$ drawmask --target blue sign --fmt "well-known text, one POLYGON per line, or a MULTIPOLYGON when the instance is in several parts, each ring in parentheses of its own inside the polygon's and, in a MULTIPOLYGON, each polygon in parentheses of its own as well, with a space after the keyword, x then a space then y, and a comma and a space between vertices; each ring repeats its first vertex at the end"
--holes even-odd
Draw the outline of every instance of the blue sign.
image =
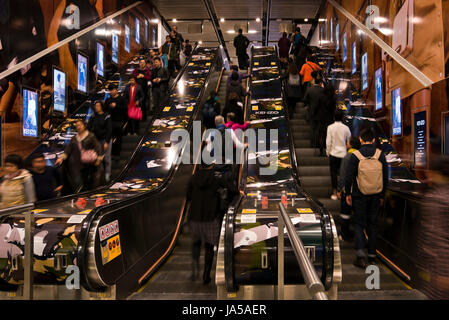
POLYGON ((336 51, 339 51, 340 47, 339 29, 339 23, 337 23, 336 28, 336 51))
POLYGON ((383 93, 382 74, 382 68, 379 68, 375 73, 376 93, 376 111, 378 111, 382 109, 383 107, 383 93))
POLYGON ((38 92, 34 91, 23 89, 23 136, 28 137, 38 137, 38 110, 39 112, 38 103, 38 92))
POLYGON ((367 89, 368 87, 368 53, 365 53, 362 57, 362 91, 367 89))
POLYGON ((103 77, 104 77, 104 46, 101 44, 97 42, 97 75, 103 77))
POLYGON ((140 21, 137 17, 136 19, 136 41, 139 45, 140 43, 140 21))
POLYGON ((118 64, 119 56, 119 38, 117 34, 113 33, 112 36, 112 62, 118 64))
POLYGON ((78 86, 78 90, 84 93, 87 93, 87 79, 88 61, 87 57, 81 54, 78 54, 78 86))
POLYGON ((392 91, 392 100, 393 118, 392 122, 393 128, 393 136, 398 136, 402 135, 402 114, 401 97, 401 93, 400 88, 398 88, 392 91))
POLYGON ((343 62, 346 62, 347 58, 347 35, 348 34, 344 33, 343 40, 343 62))
POLYGON ((352 74, 355 74, 357 71, 357 61, 356 42, 354 42, 352 46, 352 74))
POLYGON ((128 26, 126 24, 125 26, 125 52, 126 50, 129 54, 130 52, 130 30, 128 26))
POLYGON ((66 106, 66 74, 63 72, 55 68, 53 71, 53 80, 54 102, 54 110, 57 111, 61 112, 65 112, 66 106))

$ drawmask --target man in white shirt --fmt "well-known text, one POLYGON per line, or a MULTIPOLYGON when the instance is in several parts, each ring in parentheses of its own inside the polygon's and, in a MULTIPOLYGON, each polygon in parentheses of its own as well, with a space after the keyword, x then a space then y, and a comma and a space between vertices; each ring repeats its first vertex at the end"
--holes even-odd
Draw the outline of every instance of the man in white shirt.
POLYGON ((335 122, 328 127, 327 134, 326 144, 327 148, 326 151, 327 155, 330 159, 330 168, 333 193, 331 197, 332 200, 338 200, 337 191, 339 170, 341 165, 342 160, 347 154, 347 149, 346 147, 347 143, 351 137, 351 132, 348 126, 344 125, 342 122, 344 114, 342 110, 337 109, 335 116, 335 122))

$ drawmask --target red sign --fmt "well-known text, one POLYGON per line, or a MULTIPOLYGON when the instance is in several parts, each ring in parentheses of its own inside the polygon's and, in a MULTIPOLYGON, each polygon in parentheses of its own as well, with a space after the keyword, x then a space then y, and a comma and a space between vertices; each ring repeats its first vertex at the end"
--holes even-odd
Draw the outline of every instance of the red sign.
POLYGON ((268 197, 263 197, 262 200, 262 209, 268 209, 268 197))

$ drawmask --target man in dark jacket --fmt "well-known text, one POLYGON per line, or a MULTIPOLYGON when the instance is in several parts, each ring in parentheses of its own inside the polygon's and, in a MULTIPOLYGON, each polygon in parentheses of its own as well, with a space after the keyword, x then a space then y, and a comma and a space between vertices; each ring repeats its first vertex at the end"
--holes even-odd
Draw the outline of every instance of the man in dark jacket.
POLYGON ((128 118, 127 107, 125 99, 118 93, 117 86, 113 84, 111 84, 108 89, 109 89, 110 96, 105 103, 107 112, 111 115, 112 125, 112 137, 113 141, 112 154, 113 157, 119 157, 121 150, 121 144, 123 132, 123 128, 128 118))
POLYGON ((63 186, 62 179, 57 169, 46 165, 45 156, 41 153, 36 153, 31 156, 31 162, 32 166, 30 172, 32 173, 34 182, 37 201, 49 200, 55 198, 62 189, 63 186))
MULTIPOLYGON (((238 81, 241 83, 242 83, 242 81, 246 79, 251 78, 251 75, 249 74, 244 74, 239 72, 239 70, 238 66, 233 64, 230 68, 232 73, 231 75, 234 73, 237 73, 239 77, 238 81)), ((229 88, 232 80, 232 76, 229 76, 228 75, 227 82, 227 89, 229 88)))
POLYGON ((288 37, 287 33, 285 31, 282 36, 278 42, 279 52, 279 56, 281 63, 283 69, 286 69, 288 65, 289 53, 289 52, 291 45, 291 41, 288 37))
POLYGON ((178 29, 176 25, 175 24, 172 28, 172 32, 174 32, 174 34, 179 44, 179 50, 183 50, 184 39, 181 33, 178 32, 178 29))
POLYGON ((248 93, 243 87, 241 81, 239 81, 239 73, 234 71, 231 76, 231 81, 229 85, 229 87, 227 87, 226 96, 228 100, 230 95, 229 94, 234 93, 238 96, 238 100, 243 103, 243 99, 248 93))
POLYGON ((239 35, 235 37, 234 42, 234 46, 236 49, 236 54, 238 58, 239 64, 240 69, 244 70, 248 69, 249 65, 248 64, 249 57, 247 53, 247 49, 250 43, 249 39, 243 35, 243 30, 239 28, 239 35))
MULTIPOLYGON (((376 256, 377 221, 377 217, 380 207, 383 206, 386 189, 388 185, 388 167, 385 155, 382 152, 378 160, 382 163, 383 185, 383 189, 379 194, 369 195, 365 195, 360 191, 357 180, 360 160, 355 153, 352 153, 346 171, 345 187, 347 204, 353 207, 354 211, 353 223, 354 223, 355 242, 356 254, 357 258, 353 265, 361 268, 366 269, 367 265, 365 250, 365 239, 363 231, 365 228, 368 236, 368 260, 371 264, 375 263, 376 256)), ((359 151, 364 158, 372 158, 375 154, 377 149, 375 145, 375 135, 371 128, 365 128, 360 135, 360 141, 362 145, 359 151)))
POLYGON ((160 59, 155 59, 154 64, 152 82, 153 109, 156 111, 159 107, 163 101, 167 93, 169 77, 167 70, 163 67, 162 67, 160 59))
POLYGON ((317 77, 314 81, 314 85, 308 88, 307 89, 304 99, 309 108, 309 113, 310 119, 312 123, 313 137, 313 147, 320 148, 320 156, 325 156, 324 150, 325 142, 325 138, 328 121, 329 117, 328 100, 328 95, 326 90, 321 79, 317 77))
POLYGON ((201 244, 205 243, 205 255, 203 279, 203 283, 207 284, 211 282, 210 274, 214 257, 214 246, 218 244, 221 221, 219 221, 220 213, 219 207, 220 203, 218 191, 219 187, 227 187, 221 177, 216 176, 214 169, 214 165, 202 164, 200 169, 196 171, 189 182, 187 192, 187 200, 191 202, 191 207, 189 219, 190 230, 193 238, 192 251, 192 273, 191 280, 195 281, 198 276, 199 270, 199 260, 201 248, 201 244))

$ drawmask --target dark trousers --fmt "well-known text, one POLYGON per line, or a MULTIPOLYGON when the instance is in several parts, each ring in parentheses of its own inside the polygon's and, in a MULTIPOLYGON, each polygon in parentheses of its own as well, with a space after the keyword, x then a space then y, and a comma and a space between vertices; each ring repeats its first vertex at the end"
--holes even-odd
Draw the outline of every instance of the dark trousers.
POLYGON ((334 190, 337 189, 338 185, 338 177, 342 160, 343 159, 331 156, 330 157, 330 169, 331 177, 332 187, 334 190))
POLYGON ((129 120, 129 133, 132 134, 139 134, 140 120, 130 119, 129 120))
POLYGON ((176 60, 169 60, 168 63, 168 70, 171 77, 173 78, 175 77, 175 73, 177 66, 180 63, 176 60))
POLYGON ((152 91, 153 108, 154 112, 156 112, 162 103, 165 96, 165 94, 162 90, 161 88, 154 88, 152 91))
POLYGON ((298 102, 298 98, 294 97, 288 97, 287 99, 289 115, 291 119, 293 117, 297 102, 298 102))
MULTIPOLYGON (((212 269, 212 267, 214 256, 214 245, 206 243, 205 244, 204 269, 203 278, 203 279, 208 278, 210 277, 210 273, 212 269)), ((200 240, 193 242, 192 249, 193 268, 193 272, 195 272, 195 268, 198 268, 201 250, 201 244, 202 244, 201 240, 200 240)))
POLYGON ((353 234, 350 227, 351 223, 352 211, 352 207, 348 205, 346 199, 346 195, 344 191, 342 191, 341 194, 341 200, 340 219, 341 235, 343 239, 343 240, 348 241, 352 239, 353 238, 353 234))
POLYGON ((124 124, 121 122, 112 122, 112 139, 113 143, 112 148, 112 155, 117 156, 119 156, 121 152, 122 143, 123 127, 124 124))
POLYGON ((319 121, 314 120, 312 121, 313 137, 313 147, 318 148, 319 148, 321 153, 323 153, 324 152, 326 136, 327 123, 324 121, 319 121))
POLYGON ((245 52, 245 54, 242 54, 238 55, 238 59, 239 67, 240 69, 245 70, 248 68, 248 56, 245 52))
POLYGON ((365 243, 364 228, 368 236, 368 257, 376 257, 377 224, 377 217, 380 207, 380 196, 376 195, 370 196, 358 196, 352 198, 353 202, 354 215, 353 218, 355 241, 355 246, 357 257, 364 257, 365 255, 364 248, 365 250, 365 243))

